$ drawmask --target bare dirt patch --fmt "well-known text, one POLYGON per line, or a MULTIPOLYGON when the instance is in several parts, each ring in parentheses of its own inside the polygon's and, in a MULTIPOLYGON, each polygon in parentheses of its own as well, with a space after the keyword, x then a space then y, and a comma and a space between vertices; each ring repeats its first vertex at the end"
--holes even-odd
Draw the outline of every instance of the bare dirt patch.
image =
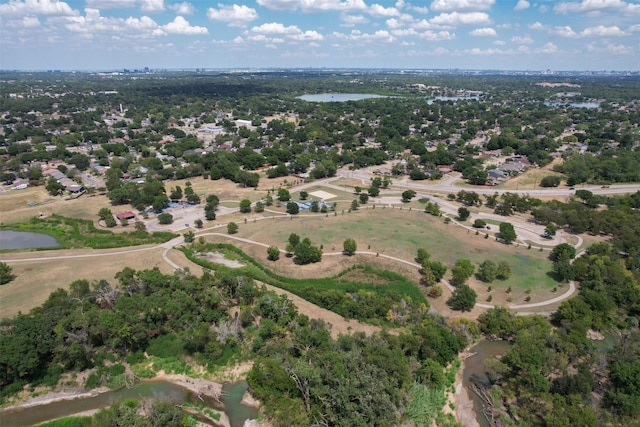
POLYGON ((337 197, 336 195, 322 190, 318 190, 311 193, 310 194, 311 196, 324 200, 326 200, 337 197))
POLYGON ((200 253, 196 254, 197 257, 214 263, 224 265, 230 268, 240 268, 246 265, 236 260, 231 260, 226 258, 224 254, 217 252, 207 252, 205 253, 200 253))

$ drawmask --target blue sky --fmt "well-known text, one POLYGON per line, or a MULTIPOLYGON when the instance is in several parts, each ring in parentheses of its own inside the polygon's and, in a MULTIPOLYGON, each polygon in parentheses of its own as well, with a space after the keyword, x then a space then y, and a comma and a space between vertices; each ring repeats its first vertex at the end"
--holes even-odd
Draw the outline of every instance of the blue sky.
POLYGON ((0 0, 0 69, 115 70, 125 68, 254 68, 277 67, 437 68, 535 70, 640 70, 640 0, 341 0, 0 0))

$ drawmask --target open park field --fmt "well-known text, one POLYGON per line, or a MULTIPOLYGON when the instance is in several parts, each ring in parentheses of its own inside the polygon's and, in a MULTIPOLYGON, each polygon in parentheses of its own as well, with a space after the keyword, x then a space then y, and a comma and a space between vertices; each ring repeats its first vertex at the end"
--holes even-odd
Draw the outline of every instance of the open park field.
MULTIPOLYGON (((541 301, 557 295, 551 290, 558 285, 548 273, 551 269, 548 253, 512 245, 508 246, 498 242, 492 237, 485 239, 483 234, 478 234, 453 224, 445 224, 441 219, 430 216, 416 209, 383 208, 379 206, 375 209, 363 209, 349 213, 321 215, 301 215, 291 218, 277 218, 241 224, 236 236, 285 249, 289 235, 294 232, 302 237, 309 237, 314 244, 323 246, 324 253, 341 252, 345 238, 353 238, 358 246, 358 250, 381 254, 413 262, 418 249, 425 248, 431 253, 433 259, 442 262, 450 268, 445 278, 450 278, 450 269, 457 259, 468 258, 476 265, 487 259, 508 262, 512 270, 512 277, 505 281, 496 281, 491 284, 494 304, 511 304, 522 303, 528 294, 532 302, 541 301), (508 287, 512 288, 512 294, 505 293, 508 287), (510 296, 514 302, 506 301, 510 296)), ((284 257, 274 263, 266 260, 266 248, 225 237, 221 235, 211 236, 207 240, 233 243, 278 273, 295 277, 325 277, 334 275, 355 262, 365 263, 399 272, 411 278, 417 278, 417 268, 371 255, 361 255, 355 259, 341 255, 336 257, 324 255, 321 263, 304 266, 299 266, 284 257)), ((471 279, 472 285, 481 294, 486 291, 488 285, 471 279)))
MULTIPOLYGON (((443 262, 449 269, 445 279, 450 278, 450 270, 458 258, 467 258, 477 265, 487 259, 509 262, 513 274, 509 280, 492 282, 490 292, 487 285, 472 278, 469 283, 478 293, 478 303, 484 303, 490 294, 494 305, 522 304, 528 296, 532 302, 544 301, 565 291, 550 277, 551 264, 546 251, 530 250, 523 246, 505 245, 475 232, 426 214, 417 199, 408 204, 385 206, 369 204, 349 213, 350 201, 357 198, 352 189, 357 183, 355 179, 333 180, 329 185, 306 185, 303 189, 309 193, 325 192, 334 196, 326 201, 338 204, 337 211, 324 214, 305 212, 293 217, 286 216, 284 206, 272 206, 264 213, 220 215, 214 222, 207 222, 205 228, 234 221, 239 225, 239 232, 234 236, 257 242, 262 245, 235 240, 226 234, 226 228, 198 230, 197 234, 218 233, 204 237, 210 241, 225 242, 234 244, 278 274, 298 278, 326 277, 333 276, 357 263, 397 272, 418 283, 420 277, 418 268, 411 265, 419 248, 426 248, 435 260, 443 262), (284 250, 290 233, 310 238, 313 243, 322 246, 324 253, 322 262, 303 266, 295 265, 290 258, 283 257, 277 262, 267 261, 265 245, 275 245, 284 250), (372 252, 348 257, 340 254, 345 238, 354 238, 360 251, 372 252), (282 212, 282 217, 264 219, 275 212, 282 212), (406 263, 388 258, 398 258, 406 263)), ((163 259, 161 246, 139 252, 140 246, 101 251, 105 256, 86 258, 67 258, 11 263, 17 277, 13 282, 0 288, 0 317, 14 316, 19 310, 25 312, 43 302, 52 291, 79 279, 116 281, 113 276, 127 266, 137 269, 158 267, 165 273, 173 270, 163 259), (106 255, 116 251, 119 255, 106 255)), ((117 212, 120 207, 112 207, 104 195, 84 196, 76 200, 64 200, 47 196, 43 187, 3 194, 2 223, 7 224, 26 221, 34 215, 56 213, 66 216, 96 220, 99 209, 106 206, 117 212), (35 207, 28 207, 27 202, 36 203, 35 207)), ((223 202, 221 206, 236 207, 239 200, 245 198, 255 201, 266 195, 268 186, 262 189, 242 188, 226 180, 211 181, 200 178, 190 178, 190 182, 198 195, 217 194, 223 202)), ((88 252, 84 250, 63 251, 59 250, 22 253, 4 253, 2 259, 60 257, 88 252)), ((449 293, 445 288, 444 296, 430 302, 439 311, 449 311, 444 304, 449 293)), ((184 188, 187 180, 170 182, 167 191, 178 185, 184 188)), ((292 199, 299 200, 300 189, 291 189, 292 199)), ((276 188, 285 183, 265 181, 276 188)), ((398 191, 388 190, 389 195, 398 191)))

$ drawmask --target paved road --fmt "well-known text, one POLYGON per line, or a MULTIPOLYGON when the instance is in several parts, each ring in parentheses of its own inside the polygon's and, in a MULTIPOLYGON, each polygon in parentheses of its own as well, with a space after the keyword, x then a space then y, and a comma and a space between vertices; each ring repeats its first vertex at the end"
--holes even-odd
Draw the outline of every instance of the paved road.
MULTIPOLYGON (((496 187, 466 185, 462 186, 455 185, 455 182, 462 179, 460 173, 455 172, 446 175, 442 181, 438 183, 430 183, 423 181, 411 181, 407 176, 391 178, 393 182, 392 186, 405 189, 413 189, 417 191, 426 191, 437 192, 456 193, 461 190, 473 191, 479 194, 487 195, 491 195, 496 193, 501 194, 508 192, 523 195, 528 194, 532 196, 568 196, 574 194, 575 190, 568 188, 508 189, 503 189, 496 187)), ((640 191, 640 184, 615 184, 606 188, 596 185, 583 185, 574 188, 588 190, 595 194, 606 195, 632 193, 640 191)), ((353 178, 362 180, 363 184, 368 184, 374 175, 366 172, 370 169, 351 171, 340 169, 337 174, 340 178, 353 178)))

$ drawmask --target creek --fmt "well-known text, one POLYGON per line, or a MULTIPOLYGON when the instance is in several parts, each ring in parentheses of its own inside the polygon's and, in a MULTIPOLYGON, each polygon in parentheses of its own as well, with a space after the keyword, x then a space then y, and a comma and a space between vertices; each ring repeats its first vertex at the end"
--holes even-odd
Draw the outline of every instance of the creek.
POLYGON ((483 400, 469 388, 473 380, 484 385, 489 385, 489 380, 486 374, 485 365, 485 360, 504 355, 511 347, 511 343, 504 341, 492 341, 482 340, 468 350, 473 355, 467 358, 464 362, 462 385, 467 391, 470 398, 473 402, 473 407, 476 419, 481 427, 490 427, 490 424, 483 414, 483 400))
POLYGON ((118 401, 133 399, 139 400, 148 399, 165 401, 177 404, 187 402, 200 403, 207 407, 222 410, 229 416, 231 427, 242 427, 245 420, 258 417, 258 409, 241 404, 242 397, 248 386, 245 380, 232 384, 224 384, 223 389, 223 404, 203 396, 204 402, 197 397, 194 393, 182 387, 167 381, 157 380, 151 381, 144 381, 131 388, 124 388, 99 394, 95 396, 83 397, 30 407, 4 411, 0 412, 0 426, 5 427, 17 427, 28 426, 54 419, 73 415, 81 412, 99 409, 107 407, 118 401))

